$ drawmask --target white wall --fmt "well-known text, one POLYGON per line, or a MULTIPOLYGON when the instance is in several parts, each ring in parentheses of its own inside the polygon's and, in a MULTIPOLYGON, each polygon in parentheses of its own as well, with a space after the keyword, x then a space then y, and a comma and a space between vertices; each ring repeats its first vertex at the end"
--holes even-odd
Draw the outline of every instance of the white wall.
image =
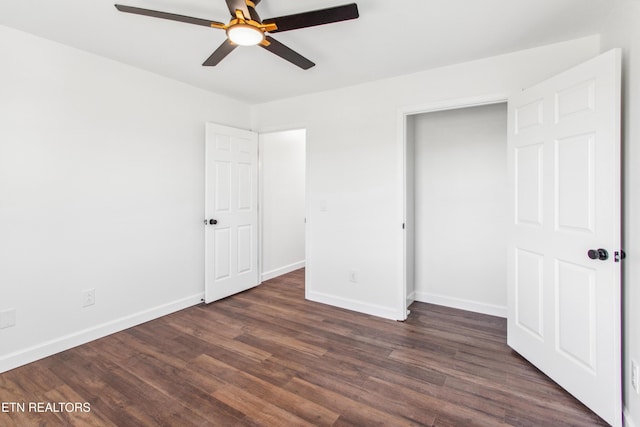
POLYGON ((305 152, 305 129, 260 134, 261 183, 262 241, 262 280, 266 280, 303 267, 305 263, 305 168, 306 159, 305 152))
POLYGON ((595 36, 451 66, 347 88, 252 106, 253 129, 258 131, 298 127, 307 128, 307 220, 307 298, 389 318, 404 318, 405 302, 402 297, 403 268, 402 149, 400 110, 416 105, 422 105, 445 100, 483 96, 489 94, 508 94, 533 84, 596 55, 599 50, 599 38, 595 36), (351 283, 349 279, 351 269, 358 271, 358 283, 351 283))
POLYGON ((640 282, 640 209, 640 133, 640 2, 631 0, 617 0, 615 8, 602 32, 602 52, 617 47, 623 48, 623 158, 624 194, 623 243, 627 256, 623 264, 623 389, 625 412, 625 425, 632 427, 640 427, 640 396, 631 387, 630 364, 632 359, 640 363, 640 282))
POLYGON ((248 128, 249 106, 162 77, 0 26, 0 159, 0 311, 16 309, 17 326, 0 330, 0 372, 114 331, 199 302, 204 290, 203 184, 204 180, 204 122, 209 121, 248 128), (82 290, 95 288, 95 306, 81 308, 82 290))
POLYGON ((426 113, 413 116, 415 153, 415 273, 415 296, 418 301, 428 302, 506 317, 506 297, 507 189, 506 131, 507 125, 506 103, 426 113))

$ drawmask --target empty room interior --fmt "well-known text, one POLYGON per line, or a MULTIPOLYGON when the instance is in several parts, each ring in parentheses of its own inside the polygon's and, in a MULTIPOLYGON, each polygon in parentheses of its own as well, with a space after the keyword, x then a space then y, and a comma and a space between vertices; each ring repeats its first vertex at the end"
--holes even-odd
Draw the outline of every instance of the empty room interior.
POLYGON ((363 426, 640 426, 640 260, 640 147, 640 4, 637 0, 405 1, 192 0, 185 2, 161 0, 30 2, 5 0, 0 6, 0 426, 61 425, 273 426, 292 425, 363 426))

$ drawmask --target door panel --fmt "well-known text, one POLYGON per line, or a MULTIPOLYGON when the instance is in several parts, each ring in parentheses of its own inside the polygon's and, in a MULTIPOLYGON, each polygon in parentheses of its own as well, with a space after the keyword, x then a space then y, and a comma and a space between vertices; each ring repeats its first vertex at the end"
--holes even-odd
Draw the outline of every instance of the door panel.
POLYGON ((208 303, 259 285, 258 262, 258 250, 257 161, 257 133, 208 123, 206 127, 206 152, 205 217, 205 301, 208 303), (212 225, 211 220, 217 222, 212 225))
POLYGON ((593 373, 595 372, 596 319, 595 292, 595 270, 563 261, 556 261, 555 304, 557 308, 557 325, 556 342, 558 351, 593 373))
POLYGON ((215 280, 221 280, 229 277, 231 269, 230 264, 230 258, 231 250, 230 241, 231 243, 229 228, 218 228, 213 231, 214 251, 213 257, 214 263, 214 267, 213 272, 215 280))
POLYGON ((215 213, 227 212, 230 210, 231 188, 231 162, 225 161, 215 161, 214 165, 215 169, 215 185, 213 197, 215 197, 215 213))
POLYGON ((543 313, 543 255, 520 249, 516 249, 516 267, 515 288, 517 305, 515 308, 515 320, 518 326, 526 330, 538 339, 543 339, 543 326, 544 322, 543 313))
POLYGON ((542 164, 543 144, 533 144, 528 146, 516 147, 514 152, 515 158, 515 165, 516 185, 515 189, 516 207, 516 220, 518 224, 528 224, 534 226, 542 226, 542 164))
POLYGON ((555 214, 556 226, 559 231, 572 231, 593 234, 595 192, 595 160, 594 156, 595 140, 595 134, 586 134, 565 138, 555 141, 556 175, 557 181, 555 203, 556 210, 555 214))
POLYGON ((536 99, 513 109, 515 121, 514 133, 518 134, 526 130, 530 130, 541 126, 543 122, 543 99, 536 99))
POLYGON ((238 163, 238 210, 249 211, 253 209, 254 207, 252 203, 255 190, 252 185, 252 165, 249 163, 238 163))
POLYGON ((586 82, 578 84, 563 90, 558 91, 556 95, 556 113, 555 117, 556 123, 560 123, 562 120, 566 119, 575 114, 595 112, 595 89, 596 81, 592 79, 586 82))
POLYGON ((245 273, 252 270, 252 254, 253 250, 252 243, 253 228, 250 224, 238 226, 237 234, 238 233, 237 241, 238 243, 238 264, 237 269, 238 273, 245 273))
POLYGON ((621 426, 621 393, 620 264, 614 261, 613 252, 620 250, 620 51, 615 49, 509 98, 508 157, 511 225, 508 246, 508 344, 612 425, 621 426), (587 251, 598 248, 606 248, 612 256, 605 260, 588 258, 587 251))

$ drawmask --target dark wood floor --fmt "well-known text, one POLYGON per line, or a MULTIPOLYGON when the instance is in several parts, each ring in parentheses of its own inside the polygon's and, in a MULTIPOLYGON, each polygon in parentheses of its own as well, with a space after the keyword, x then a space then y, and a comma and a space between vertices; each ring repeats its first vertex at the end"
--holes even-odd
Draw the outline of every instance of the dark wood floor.
POLYGON ((90 402, 90 412, 58 413, 0 412, 0 426, 72 425, 163 426, 376 426, 424 425, 429 426, 589 426, 606 424, 506 346, 504 319, 421 303, 412 304, 412 315, 403 323, 376 318, 304 300, 304 273, 303 269, 264 283, 259 287, 211 305, 193 307, 70 350, 0 375, 0 402, 90 402))

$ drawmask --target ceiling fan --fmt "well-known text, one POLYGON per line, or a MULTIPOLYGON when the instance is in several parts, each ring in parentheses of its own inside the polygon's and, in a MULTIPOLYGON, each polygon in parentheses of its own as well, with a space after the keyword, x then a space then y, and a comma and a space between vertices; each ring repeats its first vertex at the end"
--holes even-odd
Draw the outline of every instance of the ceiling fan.
POLYGON ((315 66, 313 62, 276 40, 266 33, 275 33, 359 18, 358 8, 355 3, 323 9, 261 20, 255 9, 261 0, 225 0, 232 17, 230 21, 226 24, 220 22, 118 4, 114 5, 119 11, 182 22, 226 30, 227 38, 202 65, 207 66, 215 66, 239 45, 246 46, 258 45, 305 70, 315 66))

